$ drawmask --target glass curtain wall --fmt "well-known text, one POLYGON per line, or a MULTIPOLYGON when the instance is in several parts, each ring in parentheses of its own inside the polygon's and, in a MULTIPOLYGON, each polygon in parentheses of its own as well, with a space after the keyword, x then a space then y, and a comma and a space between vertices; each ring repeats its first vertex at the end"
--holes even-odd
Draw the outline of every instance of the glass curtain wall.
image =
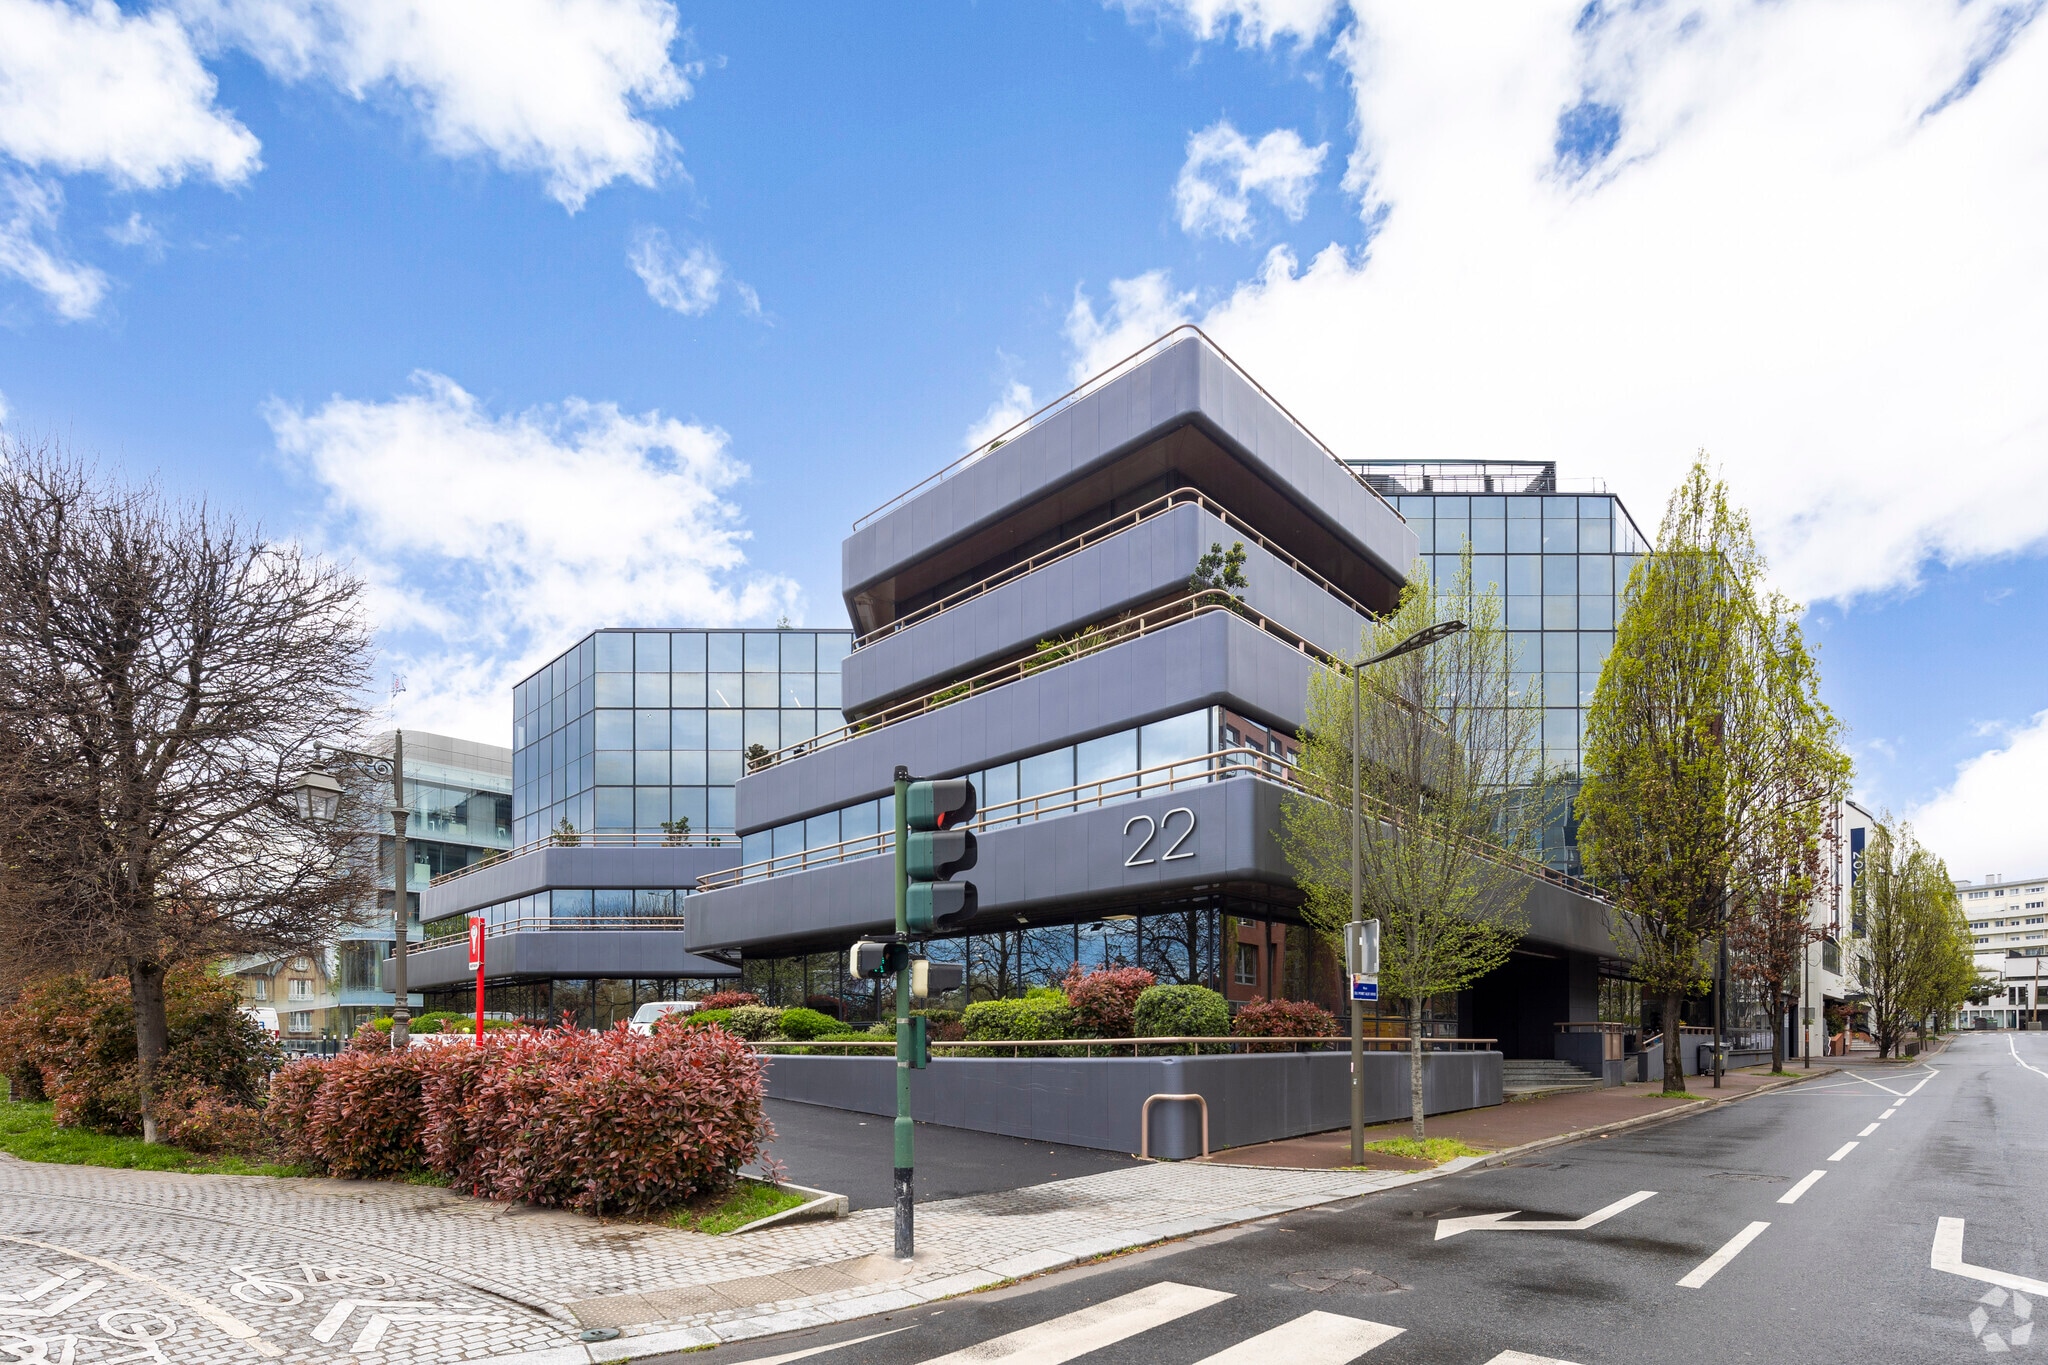
POLYGON ((685 819, 692 833, 732 833, 734 788, 750 745, 778 749, 840 725, 840 665, 851 644, 850 631, 620 631, 597 632, 514 687, 514 822, 519 843, 541 838, 566 820, 579 831, 658 833, 685 819))

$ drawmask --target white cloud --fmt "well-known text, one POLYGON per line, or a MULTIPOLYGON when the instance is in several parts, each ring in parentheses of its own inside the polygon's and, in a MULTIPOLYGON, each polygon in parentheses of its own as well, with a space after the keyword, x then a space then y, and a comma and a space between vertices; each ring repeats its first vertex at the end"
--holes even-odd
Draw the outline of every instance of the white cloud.
POLYGON ((581 399, 501 417, 444 375, 421 372, 412 392, 382 403, 336 397, 312 412, 274 403, 266 412, 280 450, 298 462, 326 492, 330 537, 353 554, 370 584, 389 664, 411 680, 403 704, 410 722, 503 743, 508 685, 592 627, 610 624, 733 624, 795 611, 797 589, 788 579, 747 573, 739 511, 726 495, 747 473, 718 429, 581 399))
POLYGON ((1191 235, 1211 234, 1241 243, 1251 235, 1250 198, 1255 194, 1264 197, 1290 221, 1300 222, 1328 151, 1327 143, 1310 148, 1293 129, 1276 129, 1252 143, 1225 118, 1189 137, 1187 156, 1174 191, 1180 226, 1191 235))
POLYGON ((643 115, 689 98, 697 65, 674 63, 669 53, 679 34, 677 11, 669 0, 176 0, 189 19, 218 42, 242 46, 282 80, 322 79, 358 99, 388 92, 412 108, 430 145, 450 157, 486 156, 508 171, 544 175, 550 195, 574 212, 596 191, 621 177, 651 187, 676 161, 674 139, 643 115))
MULTIPOLYGON (((648 294, 658 305, 687 316, 701 316, 716 305, 726 274, 725 265, 707 245, 695 244, 680 252, 663 229, 645 226, 634 232, 628 254, 629 264, 645 285, 648 294)), ((747 312, 759 314, 759 300, 752 290, 735 282, 747 312)))
POLYGON ((1131 279, 1113 280, 1110 285, 1110 305, 1106 316, 1097 314, 1093 299, 1078 288, 1066 318, 1065 335, 1076 356, 1071 369, 1077 381, 1113 364, 1192 316, 1197 301, 1193 292, 1174 293, 1167 272, 1158 269, 1131 279))
MULTIPOLYGON (((1348 180, 1372 229, 1368 248, 1331 245, 1302 267, 1282 256, 1200 314, 1203 325, 1341 453, 1424 459, 1499 455, 1558 460, 1563 477, 1604 477, 1650 525, 1684 463, 1705 446, 1754 512, 1782 584, 1799 596, 1843 598, 1908 583, 1929 556, 1956 561, 2042 547, 2048 491, 2048 259, 2037 240, 2048 213, 2048 25, 1995 6, 1927 6, 1906 0, 1822 0, 1784 7, 1717 0, 1682 7, 1586 7, 1578 0, 1508 0, 1447 23, 1436 7, 1362 0, 1332 54, 1352 82, 1358 135, 1348 180)), ((1108 329, 1080 300, 1068 322, 1083 366, 1128 349, 1112 324, 1148 309, 1112 307, 1108 329)), ((1111 286, 1182 301, 1157 271, 1111 286)))
POLYGON ((154 226, 146 221, 138 211, 132 211, 124 222, 110 226, 105 230, 107 238, 119 245, 139 250, 152 259, 161 259, 164 253, 164 239, 154 226))
POLYGON ((126 14, 109 0, 0 0, 0 152, 25 166, 65 174, 96 173, 124 186, 157 190, 196 175, 226 186, 243 182, 259 167, 259 141, 230 114, 216 107, 217 82, 202 65, 177 17, 163 10, 126 14))
POLYGON ((982 417, 967 430, 964 447, 971 453, 1008 430, 1036 410, 1032 390, 1022 382, 1011 380, 991 404, 982 417))
POLYGON ((1993 871, 2022 877, 2048 868, 2048 828, 2040 817, 2040 774, 2048 761, 2048 710, 2006 734, 2003 743, 1960 764, 1953 784, 1908 814, 1922 843, 1946 860, 1952 875, 1980 880, 1993 871))
POLYGON ((0 276, 17 279, 37 290, 60 317, 74 321, 88 318, 96 311, 107 290, 107 279, 99 269, 67 259, 61 248, 45 244, 43 239, 54 231, 60 216, 62 193, 57 184, 22 175, 0 175, 0 276))
POLYGON ((1298 44, 1312 43, 1329 25, 1338 10, 1338 0, 1112 0, 1133 15, 1148 14, 1174 19, 1188 27, 1198 39, 1206 41, 1233 30, 1240 47, 1268 47, 1282 37, 1298 44))
POLYGON ((10 409, 4 393, 0 393, 0 428, 5 426, 10 415, 10 409))

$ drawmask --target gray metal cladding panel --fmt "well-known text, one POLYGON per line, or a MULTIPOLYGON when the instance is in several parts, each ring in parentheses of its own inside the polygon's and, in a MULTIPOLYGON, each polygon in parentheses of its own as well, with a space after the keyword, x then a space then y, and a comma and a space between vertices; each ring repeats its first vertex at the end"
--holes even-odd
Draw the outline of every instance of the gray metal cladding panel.
POLYGON ((1274 484, 1399 580, 1418 552, 1416 537, 1396 513, 1304 434, 1230 366, 1196 339, 1175 344, 848 537, 842 546, 842 587, 850 606, 858 591, 1019 506, 1030 502, 1174 425, 1196 419, 1229 442, 1274 484))
MULTIPOLYGON (((486 940, 486 978, 595 978, 730 977, 739 974, 736 968, 688 952, 680 929, 670 930, 549 930, 493 936, 486 940)), ((408 988, 421 989, 473 981, 475 973, 468 966, 466 935, 444 947, 416 953, 407 960, 408 988)))
MULTIPOLYGON (((1198 561, 1211 545, 1230 546, 1244 537, 1199 505, 1185 504, 852 653, 843 664, 844 707, 850 715, 883 702, 927 691, 1027 650, 1036 642, 1075 631, 1142 603, 1185 592, 1198 561)), ((1355 650, 1364 619, 1336 598, 1255 542, 1246 542, 1246 602, 1253 609, 1334 653, 1355 650)))
MULTIPOLYGON (((1137 895, 1223 882, 1259 882, 1291 888, 1294 878, 1276 841, 1282 790, 1247 773, 1154 796, 980 833, 977 867, 965 876, 976 885, 981 909, 973 928, 1012 922, 1017 913, 1052 913, 1067 905, 1118 905, 1137 895)), ((779 945, 815 943, 893 931, 893 859, 876 856, 699 893, 690 898, 685 935, 692 949, 738 948, 772 954, 779 945)))
POLYGON ((1213 612, 879 730, 818 749, 742 779, 736 787, 736 827, 750 832, 888 793, 898 764, 923 777, 958 774, 1219 702, 1295 729, 1301 724, 1312 661, 1308 656, 1226 612, 1213 612))
POLYGON ((469 872, 439 886, 421 890, 421 921, 437 920, 553 888, 628 889, 693 888, 700 877, 739 865, 740 849, 736 837, 725 846, 605 846, 543 847, 469 872))
MULTIPOLYGON (((1349 1123, 1349 1055, 1338 1052, 1317 1054, 1139 1058, 938 1058, 911 1081, 911 1115, 922 1122, 1111 1151, 1139 1152, 1145 1099, 1154 1094, 1201 1094, 1206 1101, 1212 1150, 1328 1131, 1349 1123)), ((769 1056, 766 1086, 770 1097, 880 1115, 895 1113, 895 1067, 892 1057, 769 1056)), ((1436 1114, 1502 1103, 1502 1055, 1488 1051, 1425 1054, 1424 1113, 1436 1114)), ((1367 1123, 1410 1117, 1410 1058, 1405 1054, 1369 1052, 1363 1056, 1367 1123)), ((1201 1151, 1201 1108, 1192 1102, 1162 1101, 1152 1106, 1150 1151, 1167 1159, 1189 1159, 1201 1151)))

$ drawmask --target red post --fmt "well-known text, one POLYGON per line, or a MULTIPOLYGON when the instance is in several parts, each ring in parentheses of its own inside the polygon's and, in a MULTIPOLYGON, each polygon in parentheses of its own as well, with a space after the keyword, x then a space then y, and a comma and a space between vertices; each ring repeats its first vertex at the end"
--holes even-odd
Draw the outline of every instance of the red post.
POLYGON ((476 1006, 475 1043, 480 1046, 484 1035, 485 983, 485 938, 486 920, 481 917, 471 917, 468 922, 468 933, 470 965, 476 975, 476 1006))

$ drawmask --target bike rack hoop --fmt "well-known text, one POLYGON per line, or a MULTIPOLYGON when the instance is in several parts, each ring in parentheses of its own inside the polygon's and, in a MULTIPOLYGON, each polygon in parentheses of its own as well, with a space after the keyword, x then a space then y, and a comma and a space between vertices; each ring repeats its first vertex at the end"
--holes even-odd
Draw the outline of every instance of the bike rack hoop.
POLYGON ((1205 1096, 1195 1093, 1156 1093, 1146 1098, 1141 1109, 1141 1158, 1149 1160, 1149 1119, 1153 1104, 1160 1101, 1188 1101, 1198 1103, 1201 1113, 1202 1155, 1205 1159, 1210 1153, 1209 1130, 1209 1112, 1205 1096))

